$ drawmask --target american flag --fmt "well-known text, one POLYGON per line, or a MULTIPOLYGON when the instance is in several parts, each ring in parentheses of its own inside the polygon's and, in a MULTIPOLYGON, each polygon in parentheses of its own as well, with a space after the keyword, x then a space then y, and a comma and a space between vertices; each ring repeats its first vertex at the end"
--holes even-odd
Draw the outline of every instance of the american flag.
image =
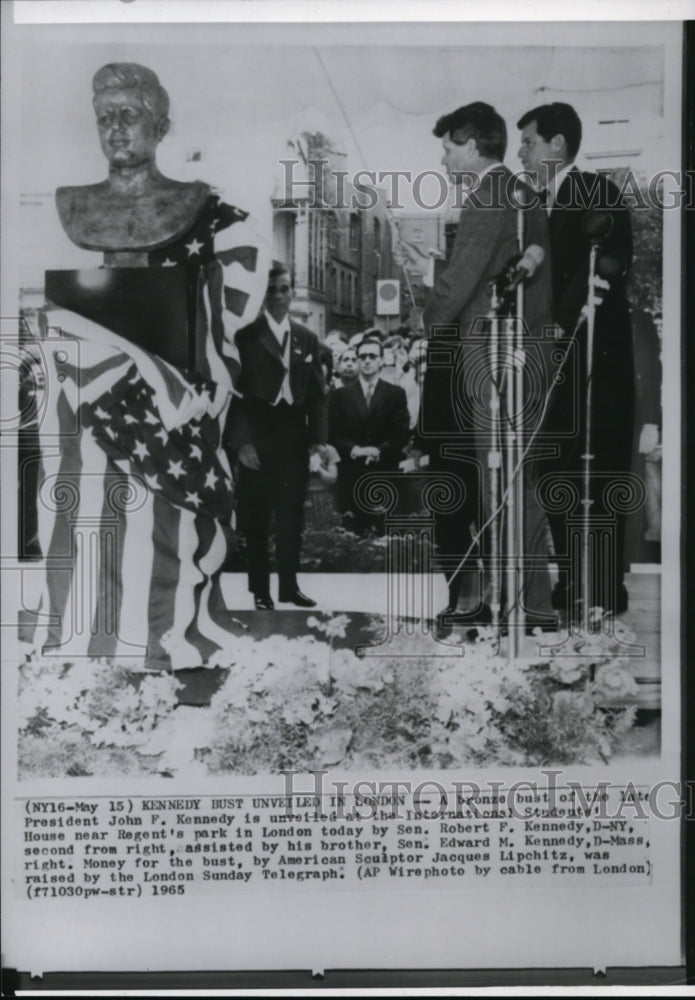
POLYGON ((46 560, 43 585, 34 605, 33 625, 21 636, 46 655, 118 659, 157 669, 199 666, 233 638, 220 593, 220 575, 233 538, 233 486, 228 461, 219 444, 239 364, 234 343, 235 331, 255 318, 265 291, 268 260, 265 244, 247 223, 246 214, 213 198, 193 229, 173 246, 149 254, 150 267, 185 264, 190 296, 195 301, 196 373, 179 370, 100 325, 65 309, 47 308, 43 319, 51 334, 40 342, 45 360, 46 389, 39 425, 41 460, 38 495, 39 541, 46 560))

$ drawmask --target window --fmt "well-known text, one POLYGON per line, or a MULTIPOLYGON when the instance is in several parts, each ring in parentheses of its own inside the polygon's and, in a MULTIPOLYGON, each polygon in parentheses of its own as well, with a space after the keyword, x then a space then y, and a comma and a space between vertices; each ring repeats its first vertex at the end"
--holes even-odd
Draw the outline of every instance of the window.
POLYGON ((336 251, 338 244, 338 222, 336 214, 333 212, 329 212, 325 214, 326 236, 327 251, 336 251))
POLYGON ((326 286, 326 268, 328 239, 326 222, 324 214, 321 210, 310 209, 308 219, 308 282, 310 287, 323 292, 326 286))
POLYGON ((350 239, 350 250, 358 250, 360 242, 360 217, 354 212, 350 217, 350 227, 349 231, 350 239))

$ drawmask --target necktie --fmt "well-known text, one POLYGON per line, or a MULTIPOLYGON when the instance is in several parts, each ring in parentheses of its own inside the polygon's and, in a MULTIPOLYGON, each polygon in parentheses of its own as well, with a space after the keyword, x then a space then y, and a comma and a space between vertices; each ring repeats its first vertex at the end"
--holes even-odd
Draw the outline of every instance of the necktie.
POLYGON ((290 368, 289 357, 287 351, 289 339, 289 331, 285 330, 283 337, 281 348, 281 356, 284 369, 284 373, 277 402, 283 400, 289 405, 293 405, 293 397, 290 385, 290 378, 289 374, 290 368))
POLYGON ((367 384, 365 388, 365 400, 368 409, 370 406, 373 393, 373 388, 372 384, 367 384))
POLYGON ((542 188, 538 193, 539 202, 542 207, 547 208, 549 200, 549 192, 548 188, 542 188))

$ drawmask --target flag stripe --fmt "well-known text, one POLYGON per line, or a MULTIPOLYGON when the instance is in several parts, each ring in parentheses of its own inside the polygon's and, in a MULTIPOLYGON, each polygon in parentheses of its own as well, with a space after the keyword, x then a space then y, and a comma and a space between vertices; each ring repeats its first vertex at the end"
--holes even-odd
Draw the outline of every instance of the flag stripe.
POLYGON ((200 630, 203 635, 214 642, 222 649, 228 648, 234 640, 234 636, 221 620, 229 617, 229 613, 217 614, 216 610, 220 596, 219 585, 219 579, 223 563, 228 547, 228 542, 222 525, 215 524, 216 531, 208 552, 201 562, 201 568, 206 577, 205 591, 201 596, 201 605, 198 620, 200 630), (217 600, 211 601, 213 594, 217 600))
POLYGON ((59 367, 60 372, 64 374, 76 384, 80 388, 84 387, 100 376, 107 373, 120 366, 124 363, 123 357, 119 353, 104 359, 88 368, 79 367, 68 362, 56 362, 56 366, 59 367))
POLYGON ((233 314, 238 317, 243 315, 249 299, 249 295, 236 288, 232 288, 226 285, 224 287, 224 299, 226 308, 233 314))
MULTIPOLYGON (((194 644, 205 662, 221 647, 203 626, 209 595, 209 584, 203 564, 208 555, 217 535, 216 529, 219 525, 207 518, 197 517, 195 523, 195 527, 198 538, 198 546, 193 557, 194 563, 201 573, 200 581, 194 586, 195 615, 186 633, 187 640, 194 644)), ((221 558, 226 554, 226 549, 221 558)))
POLYGON ((241 264, 247 271, 252 272, 256 270, 258 259, 258 248, 246 245, 242 245, 226 250, 221 250, 216 253, 217 257, 222 264, 226 266, 235 263, 241 264))
POLYGON ((195 515, 184 509, 180 513, 179 530, 179 540, 180 564, 183 570, 179 575, 176 589, 174 615, 174 640, 171 652, 171 662, 174 669, 198 666, 204 662, 202 654, 186 638, 189 624, 195 621, 196 610, 195 587, 203 578, 194 560, 198 544, 195 529, 195 515))
POLYGON ((135 363, 140 374, 146 383, 152 387, 162 421, 167 429, 180 426, 204 412, 205 404, 195 392, 182 374, 155 355, 150 354, 116 334, 81 316, 68 310, 57 309, 50 312, 53 324, 68 332, 71 337, 80 340, 80 367, 83 371, 116 352, 120 353, 122 362, 128 357, 135 363))
MULTIPOLYGON (((149 605, 155 554, 153 535, 155 521, 154 516, 154 495, 147 490, 141 478, 131 474, 128 478, 129 489, 136 498, 123 519, 126 525, 123 537, 122 554, 120 563, 122 574, 122 592, 119 610, 117 655, 124 657, 144 657, 148 654, 149 631, 149 605)), ((125 461, 120 467, 126 467, 125 461)))
POLYGON ((172 631, 175 625, 175 596, 178 585, 181 566, 179 555, 179 543, 181 510, 172 505, 155 493, 153 505, 153 524, 152 537, 153 555, 148 604, 149 631, 147 645, 149 661, 158 660, 168 664, 170 660, 169 654, 162 646, 160 640, 165 634, 172 631))
MULTIPOLYGON (((63 439, 60 466, 55 483, 50 490, 54 504, 55 513, 52 532, 46 557, 49 614, 53 620, 48 625, 46 647, 59 646, 62 640, 64 623, 74 570, 73 560, 74 552, 70 512, 74 505, 71 501, 79 503, 79 486, 82 467, 81 440, 82 432, 77 436, 69 436, 63 439), (65 497, 65 503, 60 502, 65 497)), ((57 405, 58 427, 73 416, 65 395, 61 392, 57 405)), ((40 498, 39 504, 49 504, 49 497, 40 498)))
POLYGON ((128 488, 128 478, 107 459, 102 502, 97 556, 98 560, 98 587, 97 602, 94 612, 89 650, 90 657, 113 656, 117 651, 118 631, 123 592, 122 579, 122 564, 126 526, 125 516, 117 501, 119 492, 123 497, 128 488))
POLYGON ((71 614, 64 623, 61 651, 64 655, 89 656, 92 640, 96 646, 104 643, 102 625, 98 618, 102 577, 113 573, 113 566, 106 567, 103 557, 102 542, 105 533, 102 513, 108 460, 89 430, 85 429, 81 436, 81 472, 79 482, 79 510, 70 516, 73 542, 77 553, 76 566, 72 578, 69 599, 71 614))

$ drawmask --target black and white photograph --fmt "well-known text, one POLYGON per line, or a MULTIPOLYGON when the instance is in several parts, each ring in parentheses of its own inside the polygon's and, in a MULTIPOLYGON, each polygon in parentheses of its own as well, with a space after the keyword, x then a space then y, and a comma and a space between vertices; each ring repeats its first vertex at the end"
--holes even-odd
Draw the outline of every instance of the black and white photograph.
MULTIPOLYGON (((219 909, 234 892, 234 927, 243 920, 241 894, 273 921, 272 891, 333 900, 377 889, 389 914, 416 906, 416 890, 456 912, 456 892, 473 892, 485 920, 540 893, 546 934, 560 898, 570 920, 602 918, 574 952, 565 932, 549 965, 680 965, 678 831, 652 788, 680 776, 681 215, 688 188, 682 172, 682 22, 393 22, 177 23, 43 19, 33 3, 6 7, 3 94, 3 600, 6 796, 11 785, 12 895, 27 927, 33 914, 100 906, 116 920, 158 905, 170 922, 193 897, 219 909), (662 925, 653 938, 616 929, 633 896, 662 925), (499 798, 500 786, 530 781, 532 798, 499 798), (547 796, 569 780, 572 799, 553 812, 547 796), (413 812, 409 795, 429 781, 436 790, 413 812), (462 783, 478 790, 491 813, 460 794, 462 783)), ((410 959, 436 967, 542 966, 523 932, 503 957, 478 927, 461 952, 450 927, 410 959)), ((216 953, 210 945, 173 959, 170 968, 246 968, 241 956, 216 953)), ((379 962, 350 922, 342 967, 379 962)), ((131 968, 147 968, 144 938, 131 968)))

